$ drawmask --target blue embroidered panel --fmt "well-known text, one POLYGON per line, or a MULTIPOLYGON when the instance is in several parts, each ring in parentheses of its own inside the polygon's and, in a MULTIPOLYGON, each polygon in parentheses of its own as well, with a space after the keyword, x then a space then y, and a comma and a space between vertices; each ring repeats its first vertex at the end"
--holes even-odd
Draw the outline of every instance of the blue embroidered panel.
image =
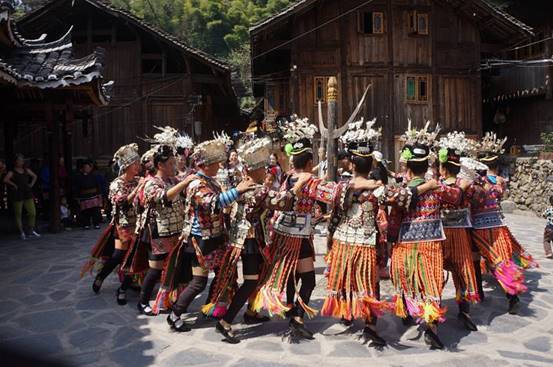
POLYGON ((401 224, 399 238, 402 243, 435 241, 441 241, 445 240, 445 234, 443 230, 442 220, 428 220, 430 221, 409 222, 401 224))

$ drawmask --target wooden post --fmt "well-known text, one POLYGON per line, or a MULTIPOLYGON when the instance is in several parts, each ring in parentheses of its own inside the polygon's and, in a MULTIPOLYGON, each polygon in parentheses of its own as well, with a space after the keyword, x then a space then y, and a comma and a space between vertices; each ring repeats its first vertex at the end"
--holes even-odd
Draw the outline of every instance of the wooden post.
POLYGON ((60 140, 59 122, 53 111, 52 106, 45 106, 45 114, 48 130, 49 157, 50 179, 50 191, 49 196, 50 200, 49 217, 49 228, 50 232, 56 233, 61 231, 60 204, 59 166, 60 140))
MULTIPOLYGON (((545 69, 546 83, 547 81, 546 88, 546 100, 550 100, 553 99, 553 66, 548 64, 545 69)), ((545 58, 551 58, 553 54, 552 40, 547 40, 544 45, 545 49, 544 51, 545 55, 545 58)), ((545 30, 544 35, 549 37, 553 36, 553 32, 551 26, 547 25, 545 30)))
POLYGON ((74 111, 72 101, 67 104, 65 115, 63 123, 63 136, 64 158, 64 164, 67 176, 64 183, 65 187, 65 195, 68 202, 72 202, 73 195, 72 190, 73 162, 72 135, 74 119, 74 111))
POLYGON ((12 115, 8 113, 5 117, 4 124, 4 147, 5 153, 4 151, 6 161, 5 162, 8 169, 13 169, 14 158, 15 156, 14 150, 14 146, 15 134, 14 134, 16 122, 12 119, 12 115))
POLYGON ((334 136, 334 132, 336 128, 337 118, 337 100, 338 94, 336 77, 330 77, 328 82, 327 97, 327 106, 328 110, 327 119, 327 128, 328 132, 327 147, 328 179, 335 182, 337 175, 337 159, 336 161, 337 154, 336 139, 334 136))

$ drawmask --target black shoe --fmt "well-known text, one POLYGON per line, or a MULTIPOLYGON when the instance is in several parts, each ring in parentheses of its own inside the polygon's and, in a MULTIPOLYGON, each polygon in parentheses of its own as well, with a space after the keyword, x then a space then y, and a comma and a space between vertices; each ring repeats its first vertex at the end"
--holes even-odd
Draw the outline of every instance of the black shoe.
POLYGON ((147 316, 155 316, 155 315, 150 305, 148 304, 141 304, 140 301, 137 305, 137 308, 139 312, 140 313, 147 316))
POLYGON ((509 297, 509 304, 508 313, 512 315, 514 315, 518 314, 520 307, 520 300, 518 296, 513 296, 509 297))
POLYGON ((192 330, 191 329, 183 320, 179 318, 175 320, 171 319, 173 314, 169 314, 166 320, 172 330, 176 332, 189 332, 192 330))
POLYGON ((99 225, 95 225, 94 228, 96 229, 100 229, 100 226, 99 225))
POLYGON ((432 349, 440 349, 440 350, 444 349, 444 345, 443 344, 439 338, 432 330, 428 329, 427 329, 424 334, 424 340, 427 345, 431 346, 432 349))
POLYGON ((377 347, 383 347, 387 344, 385 340, 377 334, 377 332, 372 329, 368 327, 365 327, 363 331, 363 335, 367 340, 371 340, 373 345, 377 347))
POLYGON ((98 294, 102 286, 103 282, 104 281, 99 278, 100 277, 96 277, 92 285, 92 289, 94 293, 98 294))
POLYGON ((244 312, 244 323, 248 325, 252 325, 267 322, 271 320, 270 317, 266 316, 262 316, 258 314, 256 314, 253 316, 246 312, 245 314, 244 312))
POLYGON ((412 316, 408 315, 407 317, 402 319, 402 321, 403 325, 407 327, 411 326, 415 324, 415 322, 412 316))
POLYGON ((289 323, 290 328, 295 331, 304 338, 310 340, 314 340, 313 333, 305 327, 305 325, 299 322, 292 318, 289 323))
POLYGON ((119 305, 123 306, 127 304, 126 291, 121 289, 122 288, 118 288, 117 291, 117 296, 116 298, 119 305))
POLYGON ((467 330, 472 331, 478 331, 477 327, 473 321, 470 315, 464 312, 460 312, 458 315, 458 319, 462 322, 467 330))
POLYGON ((240 343, 240 340, 233 335, 232 330, 233 329, 226 329, 220 322, 216 322, 216 332, 222 335, 225 339, 225 341, 231 344, 236 344, 240 343))
POLYGON ((350 327, 353 323, 353 321, 352 320, 348 320, 343 317, 341 319, 341 324, 342 324, 347 327, 350 327))

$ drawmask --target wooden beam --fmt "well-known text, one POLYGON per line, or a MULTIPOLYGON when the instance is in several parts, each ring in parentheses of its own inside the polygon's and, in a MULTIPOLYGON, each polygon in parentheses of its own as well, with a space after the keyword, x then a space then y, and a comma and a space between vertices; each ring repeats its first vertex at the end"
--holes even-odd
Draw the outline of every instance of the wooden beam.
POLYGON ((220 84, 222 83, 221 78, 215 76, 210 74, 191 74, 191 76, 192 82, 196 83, 213 84, 220 84))

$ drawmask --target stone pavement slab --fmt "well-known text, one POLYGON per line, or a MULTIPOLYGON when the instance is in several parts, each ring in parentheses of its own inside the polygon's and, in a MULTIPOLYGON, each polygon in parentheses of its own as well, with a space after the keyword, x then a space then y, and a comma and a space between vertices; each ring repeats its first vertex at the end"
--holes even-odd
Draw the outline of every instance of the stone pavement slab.
MULTIPOLYGON (((492 278, 486 278, 487 301, 473 307, 472 314, 479 327, 479 332, 468 333, 456 319, 457 308, 454 301, 454 291, 450 280, 445 291, 445 303, 449 309, 446 323, 440 327, 440 334, 447 347, 445 351, 431 351, 425 346, 420 329, 416 326, 405 328, 399 319, 388 315, 379 320, 378 328, 390 345, 380 350, 373 348, 360 338, 363 325, 359 322, 347 328, 335 320, 318 317, 307 322, 316 333, 314 341, 290 345, 284 336, 288 324, 282 320, 275 320, 268 324, 251 326, 238 324, 234 327, 244 342, 237 345, 224 344, 214 331, 214 323, 199 318, 197 313, 189 314, 189 321, 195 323, 193 332, 180 334, 170 332, 163 316, 152 318, 138 315, 135 306, 139 295, 130 291, 128 306, 118 306, 115 301, 118 278, 113 275, 107 279, 100 294, 96 295, 91 292, 91 276, 79 281, 79 270, 100 231, 77 231, 55 235, 44 235, 41 239, 23 242, 15 238, 0 238, 0 348, 18 348, 26 353, 54 358, 76 366, 218 366, 262 367, 269 366, 356 366, 374 363, 383 366, 503 366, 553 366, 553 341, 553 261, 544 258, 542 246, 543 220, 535 217, 509 214, 507 220, 515 235, 540 263, 541 267, 526 273, 529 292, 521 297, 523 305, 519 316, 507 315, 506 299, 492 278)), ((320 309, 325 289, 323 254, 325 246, 325 237, 317 237, 317 286, 312 303, 320 309)), ((391 296, 391 283, 384 280, 382 287, 384 296, 391 296)), ((196 299, 191 308, 197 311, 206 295, 196 299)))

